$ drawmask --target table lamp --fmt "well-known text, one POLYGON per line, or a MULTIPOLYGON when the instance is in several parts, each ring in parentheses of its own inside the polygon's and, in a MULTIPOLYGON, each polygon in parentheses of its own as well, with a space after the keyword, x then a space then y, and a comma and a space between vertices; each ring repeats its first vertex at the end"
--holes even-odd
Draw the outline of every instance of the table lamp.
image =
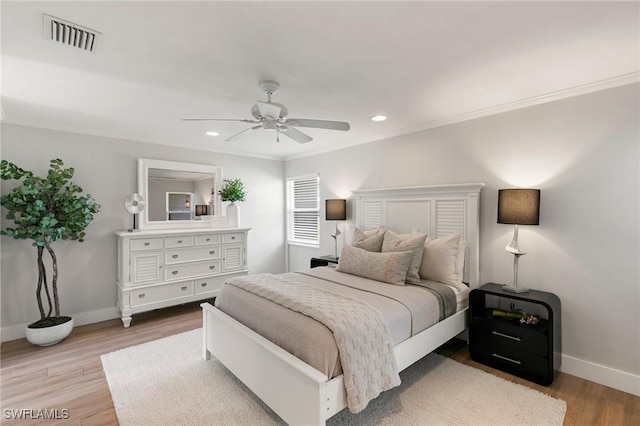
POLYGON ((519 257, 526 254, 519 249, 518 244, 518 229, 519 225, 539 225, 540 195, 540 189, 519 189, 503 189, 499 190, 498 203, 498 216, 497 223, 508 224, 514 224, 514 233, 513 238, 510 244, 506 246, 506 251, 514 255, 514 273, 513 284, 503 286, 504 290, 517 293, 524 293, 530 290, 518 286, 518 263, 519 257))
MULTIPOLYGON (((346 220, 346 199, 327 199, 325 203, 325 208, 326 220, 339 221, 346 220)), ((335 257, 338 258, 337 251, 337 237, 341 234, 336 221, 335 228, 335 234, 330 236, 334 239, 334 249, 335 257)))

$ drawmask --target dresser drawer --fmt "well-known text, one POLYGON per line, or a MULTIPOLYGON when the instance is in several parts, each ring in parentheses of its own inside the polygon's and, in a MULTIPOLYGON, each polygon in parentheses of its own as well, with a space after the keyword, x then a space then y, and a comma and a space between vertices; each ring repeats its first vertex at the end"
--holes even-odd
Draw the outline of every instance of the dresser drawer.
POLYGON ((196 247, 180 249, 170 249, 166 250, 165 264, 169 265, 179 263, 198 261, 218 259, 220 258, 220 245, 211 245, 213 246, 201 247, 196 247))
POLYGON ((244 242, 244 233, 232 233, 228 234, 223 234, 222 237, 222 242, 225 243, 235 243, 244 242))
POLYGON ((487 364, 494 367, 544 385, 551 383, 553 379, 553 373, 549 365, 548 359, 544 357, 535 355, 522 351, 496 344, 487 344, 474 348, 474 357, 481 359, 487 364))
POLYGON ((162 238, 147 238, 145 239, 132 239, 130 242, 130 250, 133 251, 152 250, 163 249, 162 238))
POLYGON ((194 236, 179 236, 177 237, 171 237, 165 238, 165 243, 167 248, 188 247, 194 245, 194 236))
POLYGON ((219 234, 207 234, 205 235, 196 235, 195 238, 195 245, 198 246, 208 245, 219 244, 221 239, 219 234))
POLYGON ((186 264, 172 265, 165 267, 165 281, 181 280, 187 278, 220 273, 220 260, 214 260, 212 261, 186 264))
POLYGON ((545 356, 548 352, 548 338, 543 332, 509 323, 505 321, 489 319, 474 318, 472 328, 471 326, 475 341, 486 341, 491 342, 518 350, 526 351, 536 355, 545 356))
POLYGON ((194 293, 194 285, 193 281, 186 281, 188 282, 173 283, 151 288, 133 290, 131 293, 131 306, 134 307, 160 302, 192 296, 194 293))
POLYGON ((197 295, 204 294, 220 290, 224 283, 223 277, 209 277, 211 278, 200 279, 195 281, 195 292, 197 295))

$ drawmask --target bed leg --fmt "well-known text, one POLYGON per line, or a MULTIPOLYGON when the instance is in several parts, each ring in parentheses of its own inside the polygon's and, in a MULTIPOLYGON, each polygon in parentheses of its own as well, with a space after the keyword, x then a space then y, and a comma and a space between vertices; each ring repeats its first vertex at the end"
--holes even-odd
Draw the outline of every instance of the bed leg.
POLYGON ((208 348, 207 335, 208 337, 208 319, 207 308, 205 307, 205 303, 201 304, 203 315, 202 339, 202 353, 203 359, 207 361, 211 359, 212 355, 208 348))

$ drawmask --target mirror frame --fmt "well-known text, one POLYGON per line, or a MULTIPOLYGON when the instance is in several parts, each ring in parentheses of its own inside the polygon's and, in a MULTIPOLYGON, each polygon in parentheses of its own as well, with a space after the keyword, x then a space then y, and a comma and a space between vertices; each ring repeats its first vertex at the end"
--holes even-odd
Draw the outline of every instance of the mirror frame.
MULTIPOLYGON (((148 204, 148 174, 149 169, 159 169, 205 173, 215 175, 215 188, 221 188, 222 179, 220 167, 203 164, 178 162, 143 158, 138 158, 138 192, 148 204)), ((139 230, 185 229, 211 227, 211 224, 200 220, 170 221, 148 221, 148 209, 144 209, 139 215, 139 230)), ((222 204, 219 196, 216 196, 214 206, 215 212, 221 212, 222 204)))

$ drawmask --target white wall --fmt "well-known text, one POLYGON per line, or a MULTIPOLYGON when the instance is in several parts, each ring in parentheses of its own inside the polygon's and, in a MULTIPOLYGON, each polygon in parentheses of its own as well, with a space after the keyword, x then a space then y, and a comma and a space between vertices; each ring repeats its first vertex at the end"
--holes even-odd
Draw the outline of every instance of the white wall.
MULTIPOLYGON (((96 321, 117 316, 116 295, 117 253, 115 231, 131 228, 131 215, 124 209, 123 200, 126 195, 137 190, 137 161, 138 157, 209 164, 221 167, 223 177, 240 177, 248 190, 247 201, 241 204, 241 225, 251 227, 248 243, 248 265, 251 272, 265 272, 278 273, 284 271, 284 187, 282 162, 194 150, 4 124, 1 129, 2 143, 2 158, 40 175, 46 174, 50 159, 59 158, 77 170, 73 180, 100 203, 102 208, 88 228, 86 241, 82 243, 62 241, 56 242, 53 246, 58 258, 59 272, 59 288, 62 313, 84 321, 96 321)), ((39 316, 34 295, 37 281, 36 250, 29 242, 2 236, 1 254, 2 316, 3 340, 21 337, 14 334, 22 331, 21 325, 38 320, 39 316)), ((2 181, 2 194, 6 193, 11 183, 2 181)), ((2 229, 9 224, 2 213, 2 229)))
MULTIPOLYGON (((542 190, 540 226, 520 227, 520 248, 529 253, 520 260, 519 285, 556 293, 562 301, 562 334, 565 371, 580 375, 579 369, 595 362, 600 370, 623 381, 640 393, 640 276, 639 269, 640 249, 639 204, 640 194, 638 85, 631 85, 354 147, 286 162, 285 176, 319 172, 322 198, 347 197, 352 189, 472 182, 486 182, 481 197, 481 249, 480 270, 482 282, 509 283, 512 279, 514 258, 503 249, 511 241, 513 226, 497 224, 497 190, 506 187, 537 187, 542 190)), ((322 247, 311 254, 318 255, 333 253, 332 233, 333 222, 321 222, 322 247)), ((302 266, 294 263, 300 254, 293 253, 292 270, 302 266)))

